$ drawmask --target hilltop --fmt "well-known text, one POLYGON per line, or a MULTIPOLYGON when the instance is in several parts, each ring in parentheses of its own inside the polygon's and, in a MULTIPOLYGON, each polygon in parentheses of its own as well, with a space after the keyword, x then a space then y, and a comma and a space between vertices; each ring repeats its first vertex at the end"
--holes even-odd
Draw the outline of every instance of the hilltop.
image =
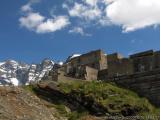
POLYGON ((63 63, 56 63, 50 60, 46 59, 39 64, 30 64, 30 65, 12 60, 8 60, 0 63, 0 86, 1 97, 0 97, 2 105, 1 109, 1 118, 5 120, 11 119, 20 120, 31 120, 29 119, 38 120, 42 119, 45 120, 76 120, 80 119, 93 120, 104 120, 109 119, 114 116, 119 117, 118 119, 122 119, 122 117, 130 117, 132 116, 145 117, 149 115, 156 117, 160 114, 158 107, 160 106, 160 65, 159 61, 160 57, 160 51, 147 51, 131 55, 127 58, 117 53, 107 55, 101 50, 95 50, 97 51, 92 51, 85 54, 69 56, 67 60, 63 63))
POLYGON ((57 83, 48 81, 42 83, 21 87, 0 87, 0 97, 1 103, 0 101, 1 110, 0 119, 7 120, 48 120, 105 120, 112 117, 119 116, 120 118, 124 117, 133 116, 140 116, 147 117, 148 115, 152 115, 157 116, 160 112, 160 111, 148 102, 148 100, 144 98, 140 98, 137 94, 129 90, 120 88, 115 85, 111 83, 97 82, 71 81, 68 83, 60 82, 62 83, 57 83))

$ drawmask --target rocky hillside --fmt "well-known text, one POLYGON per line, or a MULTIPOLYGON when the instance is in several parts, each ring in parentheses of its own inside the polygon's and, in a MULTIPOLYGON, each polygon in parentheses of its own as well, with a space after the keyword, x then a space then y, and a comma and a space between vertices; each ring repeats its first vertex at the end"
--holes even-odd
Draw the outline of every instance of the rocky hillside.
POLYGON ((31 82, 39 81, 49 70, 51 70, 55 63, 53 61, 46 59, 39 64, 28 64, 20 62, 19 62, 12 60, 7 60, 3 62, 0 62, 0 85, 13 85, 17 86, 20 85, 26 85, 30 83, 31 82))
POLYGON ((47 105, 48 103, 37 97, 37 96, 30 92, 22 88, 14 87, 0 87, 0 120, 64 120, 63 117, 62 119, 56 109, 52 108, 52 109, 47 107, 47 105), (58 116, 60 117, 57 117, 58 116))
POLYGON ((119 117, 115 119, 127 118, 130 120, 131 116, 139 116, 139 119, 147 119, 148 115, 152 116, 151 120, 158 120, 157 116, 160 114, 160 110, 156 108, 148 102, 145 98, 141 98, 136 94, 128 90, 120 88, 115 85, 111 83, 95 82, 85 82, 79 81, 66 83, 62 83, 46 82, 46 81, 35 85, 25 86, 22 88, 4 88, 4 87, 0 89, 0 98, 2 102, 0 102, 0 118, 3 118, 3 120, 11 120, 8 118, 13 118, 16 120, 50 120, 54 119, 63 120, 113 120, 114 117, 119 117))

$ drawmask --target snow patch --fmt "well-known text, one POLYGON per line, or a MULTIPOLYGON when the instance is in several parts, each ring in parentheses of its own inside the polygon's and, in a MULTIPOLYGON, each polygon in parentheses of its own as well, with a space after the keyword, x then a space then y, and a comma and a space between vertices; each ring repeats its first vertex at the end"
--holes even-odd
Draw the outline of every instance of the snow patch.
POLYGON ((72 59, 73 59, 73 58, 81 56, 81 54, 74 54, 69 58, 72 59))
POLYGON ((5 62, 0 62, 0 66, 5 64, 5 62))
POLYGON ((62 62, 58 62, 58 63, 61 67, 64 63, 62 62))
POLYGON ((11 83, 16 86, 20 85, 19 84, 19 80, 18 82, 17 78, 10 78, 11 83))

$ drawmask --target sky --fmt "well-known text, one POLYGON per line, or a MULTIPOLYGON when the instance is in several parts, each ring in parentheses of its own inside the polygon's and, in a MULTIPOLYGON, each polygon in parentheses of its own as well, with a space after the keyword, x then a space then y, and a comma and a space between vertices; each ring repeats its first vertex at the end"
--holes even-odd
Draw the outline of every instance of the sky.
POLYGON ((106 53, 109 54, 116 52, 120 53, 127 57, 128 55, 142 51, 153 49, 156 50, 160 50, 160 26, 159 28, 160 20, 160 0, 1 0, 0 3, 0 61, 8 59, 12 59, 29 63, 36 63, 46 58, 51 59, 55 61, 63 61, 70 55, 80 53, 80 54, 88 52, 92 50, 101 49, 106 53))

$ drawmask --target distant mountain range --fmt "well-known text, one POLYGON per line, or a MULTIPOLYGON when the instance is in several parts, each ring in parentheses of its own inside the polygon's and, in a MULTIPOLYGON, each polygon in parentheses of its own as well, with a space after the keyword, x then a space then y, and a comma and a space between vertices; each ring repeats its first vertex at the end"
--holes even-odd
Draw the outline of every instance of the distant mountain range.
MULTIPOLYGON (((16 85, 14 86, 22 85, 26 85, 30 83, 31 82, 35 82, 41 80, 41 78, 51 70, 55 64, 52 60, 46 59, 41 62, 42 63, 36 64, 28 64, 20 62, 19 62, 12 60, 7 60, 3 62, 0 62, 0 86, 5 85, 16 85)), ((62 65, 62 62, 58 63, 62 65)))
MULTIPOLYGON (((63 65, 63 62, 60 62, 56 63, 53 61, 48 59, 44 59, 41 63, 37 64, 27 64, 23 62, 19 62, 14 60, 8 60, 1 62, 0 63, 0 86, 8 85, 12 85, 16 86, 21 85, 27 85, 32 82, 37 82, 41 80, 44 76, 45 75, 47 75, 52 68, 57 65, 63 65)), ((72 59, 72 58, 80 56, 80 54, 74 54, 70 56, 69 56, 67 60, 72 59)))

